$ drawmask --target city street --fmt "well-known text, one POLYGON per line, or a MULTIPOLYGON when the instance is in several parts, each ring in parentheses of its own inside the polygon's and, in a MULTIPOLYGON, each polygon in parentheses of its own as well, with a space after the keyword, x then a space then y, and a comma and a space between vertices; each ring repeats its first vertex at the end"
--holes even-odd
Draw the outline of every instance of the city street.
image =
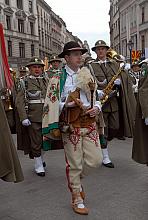
POLYGON ((85 219, 90 220, 148 220, 148 210, 147 206, 148 196, 148 166, 138 164, 131 160, 131 155, 132 139, 126 139, 126 141, 120 141, 115 139, 115 140, 111 142, 109 150, 113 161, 115 165, 115 169, 111 169, 103 167, 97 169, 89 176, 83 180, 86 193, 86 203, 90 210, 89 216, 80 216, 72 211, 70 204, 70 194, 67 188, 67 184, 65 176, 65 163, 63 150, 47 152, 45 156, 47 167, 46 176, 42 178, 37 176, 33 171, 33 160, 30 160, 19 151, 19 155, 25 179, 24 182, 18 184, 8 183, 1 181, 0 184, 0 196, 1 200, 0 207, 0 220, 77 220, 85 219))
MULTIPOLYGON (((65 0, 0 0, 0 220, 148 220, 148 101, 148 0, 126 0, 82 1, 76 0, 72 2, 65 0), (108 163, 111 168, 103 166, 91 169, 89 175, 82 178, 82 188, 79 178, 84 162, 91 168, 100 162, 97 145, 99 136, 103 155, 101 162, 108 163), (61 135, 62 136, 66 154, 67 163, 72 170, 66 168, 64 149, 48 151, 41 155, 42 141, 46 150, 52 148, 47 139, 52 137, 56 139, 61 135), (118 137, 123 135, 134 138, 134 158, 138 158, 140 162, 145 164, 139 164, 132 160, 132 152, 133 138, 122 140, 116 138, 107 143, 105 136, 109 138, 118 137), (15 151, 15 147, 28 153, 32 159, 22 151, 17 151, 20 165, 15 151), (70 183, 73 193, 69 192, 68 181, 70 183), (12 182, 22 180, 24 174, 24 181, 17 183, 12 182), (85 195, 78 190, 84 189, 85 195), (66 171, 69 175, 67 182, 66 171)), ((54 148, 60 147, 57 142, 54 148)), ((88 172, 84 169, 84 173, 88 172)))

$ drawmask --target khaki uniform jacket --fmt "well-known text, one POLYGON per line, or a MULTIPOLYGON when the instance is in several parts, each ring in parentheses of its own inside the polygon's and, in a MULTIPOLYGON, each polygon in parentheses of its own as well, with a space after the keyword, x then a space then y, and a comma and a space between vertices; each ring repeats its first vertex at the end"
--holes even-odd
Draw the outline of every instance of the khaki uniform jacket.
POLYGON ((146 76, 141 78, 139 83, 139 87, 137 104, 136 119, 134 137, 133 143, 132 158, 137 162, 143 164, 147 164, 148 162, 148 126, 145 125, 144 119, 147 117, 148 117, 148 75, 146 76))
POLYGON ((5 113, 1 99, 0 100, 0 141, 0 178, 6 181, 13 182, 19 182, 23 180, 23 176, 19 160, 17 154, 16 150, 10 131, 5 113))
MULTIPOLYGON (((119 76, 121 80, 120 94, 119 99, 121 99, 121 104, 124 126, 124 136, 128 137, 132 137, 133 136, 134 128, 135 117, 136 105, 136 101, 132 88, 132 83, 130 78, 127 72, 123 70, 119 76)), ((95 74, 95 75, 99 82, 103 82, 106 78, 108 83, 112 78, 119 70, 119 66, 115 61, 109 60, 111 61, 106 64, 106 73, 105 71, 105 67, 100 66, 100 64, 96 62, 92 62, 91 65, 95 74)), ((103 113, 114 112, 119 110, 119 106, 117 96, 113 96, 115 97, 111 97, 103 107, 102 110, 103 113)), ((106 84, 102 85, 98 85, 98 89, 103 89, 108 85, 106 84)))
POLYGON ((44 101, 46 95, 47 83, 46 78, 44 77, 34 77, 28 76, 22 81, 20 81, 20 83, 16 99, 16 105, 20 119, 20 121, 24 121, 23 120, 28 118, 31 122, 42 122, 42 117, 44 101), (25 82, 26 80, 27 100, 25 98, 25 93, 24 88, 25 82), (26 111, 25 107, 26 103, 28 106, 28 114, 26 111), (32 102, 41 102, 39 103, 30 103, 32 102))
MULTIPOLYGON (((118 70, 118 65, 114 62, 107 61, 106 65, 97 63, 98 62, 92 62, 91 65, 95 74, 96 77, 99 82, 104 82, 102 81, 107 80, 107 83, 103 83, 98 86, 99 91, 100 90, 103 90, 107 85, 108 83, 117 72, 118 70)), ((103 107, 102 111, 105 112, 113 112, 118 111, 118 106, 117 97, 111 97, 103 107)))

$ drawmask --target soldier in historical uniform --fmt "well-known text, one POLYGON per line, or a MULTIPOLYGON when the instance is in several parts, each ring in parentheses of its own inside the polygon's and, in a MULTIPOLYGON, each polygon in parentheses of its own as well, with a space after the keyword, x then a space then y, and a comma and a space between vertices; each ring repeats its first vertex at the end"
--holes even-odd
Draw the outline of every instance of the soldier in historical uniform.
POLYGON ((49 61, 49 64, 52 66, 50 67, 56 70, 61 68, 60 64, 61 66, 62 61, 58 56, 54 55, 52 55, 49 61))
POLYGON ((44 100, 46 93, 46 88, 47 84, 46 79, 43 73, 44 67, 44 62, 40 59, 35 57, 30 60, 26 67, 30 68, 29 69, 29 75, 22 79, 20 81, 17 94, 16 101, 16 105, 20 120, 24 129, 23 139, 22 144, 24 145, 20 148, 24 150, 25 154, 29 154, 30 158, 34 158, 35 162, 35 172, 40 176, 45 176, 45 170, 43 166, 43 162, 41 153, 42 145, 42 116, 43 110, 44 100))
POLYGON ((7 120, 6 116, 2 102, 1 98, 0 101, 0 178, 5 181, 12 182, 18 182, 23 181, 23 176, 19 160, 17 154, 15 146, 13 142, 13 141, 10 130, 7 120))
POLYGON ((49 68, 46 72, 49 78, 50 78, 54 75, 53 74, 57 73, 57 71, 61 71, 61 66, 62 60, 56 55, 52 55, 49 61, 49 68))
POLYGON ((141 69, 139 65, 139 61, 134 61, 136 62, 132 63, 131 68, 129 71, 130 77, 132 81, 133 86, 132 84, 132 86, 135 97, 137 99, 138 88, 138 84, 141 76, 141 69))
POLYGON ((136 116, 135 129, 133 143, 132 155, 132 159, 141 164, 147 164, 148 166, 148 58, 140 63, 141 69, 141 75, 138 88, 137 101, 137 107, 136 116))
POLYGON ((29 69, 27 67, 23 66, 22 65, 19 69, 19 77, 23 77, 27 75, 29 71, 29 69))
MULTIPOLYGON (((24 127, 23 127, 18 114, 17 108, 15 106, 15 117, 16 125, 17 141, 17 146, 18 150, 22 150, 23 149, 23 145, 25 140, 25 138, 23 138, 24 132, 24 127)), ((29 73, 29 69, 27 67, 23 66, 22 65, 19 69, 18 74, 14 82, 15 92, 15 98, 20 89, 20 81, 25 81, 25 76, 26 78, 29 73)), ((28 143, 27 141, 26 145, 28 143)))
POLYGON ((101 149, 99 143, 99 136, 96 127, 96 116, 100 110, 100 106, 95 97, 95 93, 97 86, 89 70, 84 66, 79 72, 79 68, 81 63, 82 55, 88 50, 80 47, 77 42, 71 41, 65 44, 63 51, 59 56, 61 58, 65 58, 67 64, 63 70, 63 74, 52 77, 47 89, 47 94, 45 101, 43 123, 43 131, 44 135, 58 136, 60 134, 58 129, 62 130, 62 137, 64 145, 66 164, 66 171, 69 189, 72 195, 72 207, 75 212, 79 214, 86 215, 88 214, 88 210, 84 204, 84 198, 85 196, 81 182, 81 174, 86 172, 87 168, 95 167, 101 165, 102 157, 101 149), (61 123, 61 127, 59 127, 59 122, 61 123))
POLYGON ((132 137, 133 133, 134 121, 135 117, 134 113, 135 109, 135 105, 136 105, 134 96, 132 90, 131 82, 128 76, 124 70, 120 69, 118 64, 113 60, 107 58, 107 53, 109 46, 102 40, 98 40, 95 45, 92 49, 97 55, 97 59, 89 64, 88 68, 89 67, 93 75, 97 82, 98 86, 98 91, 97 89, 99 99, 103 102, 102 110, 105 123, 106 126, 104 130, 105 137, 101 142, 106 143, 102 145, 103 161, 103 165, 112 169, 114 166, 109 157, 107 147, 107 143, 106 139, 111 140, 115 137, 119 128, 119 109, 117 96, 120 94, 120 99, 122 100, 122 106, 123 122, 122 126, 124 127, 124 136, 132 137), (110 92, 107 97, 104 91, 108 84, 112 80, 111 88, 109 88, 110 92), (119 92, 120 89, 120 93, 119 92))

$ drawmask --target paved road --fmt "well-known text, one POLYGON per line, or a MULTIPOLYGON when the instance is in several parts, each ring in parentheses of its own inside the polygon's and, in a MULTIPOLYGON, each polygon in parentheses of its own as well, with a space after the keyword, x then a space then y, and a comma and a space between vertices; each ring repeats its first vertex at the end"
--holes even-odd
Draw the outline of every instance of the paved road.
POLYGON ((136 163, 131 160, 131 152, 132 140, 128 139, 125 141, 114 140, 110 145, 110 150, 111 156, 115 164, 115 169, 110 169, 103 167, 97 169, 89 176, 83 180, 83 184, 87 193, 86 203, 90 210, 90 214, 87 216, 80 216, 74 213, 73 212, 70 206, 70 195, 67 189, 65 174, 65 165, 63 150, 48 152, 45 156, 47 167, 46 177, 42 178, 35 175, 33 171, 33 161, 24 156, 22 152, 18 152, 24 173, 25 181, 18 184, 6 183, 0 180, 0 220, 83 220, 148 220, 148 167, 136 163))

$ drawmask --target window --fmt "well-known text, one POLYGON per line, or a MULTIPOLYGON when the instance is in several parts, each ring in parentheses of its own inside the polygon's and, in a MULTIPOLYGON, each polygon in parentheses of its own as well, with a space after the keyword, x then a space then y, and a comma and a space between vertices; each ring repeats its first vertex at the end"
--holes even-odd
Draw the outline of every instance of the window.
POLYGON ((136 49, 137 51, 137 35, 135 35, 135 37, 136 49))
POLYGON ((8 56, 11 57, 12 57, 12 41, 7 40, 9 41, 7 41, 8 45, 8 56))
POLYGON ((7 5, 11 4, 9 2, 9 0, 5 0, 5 4, 7 5))
POLYGON ((21 0, 17 0, 17 8, 19 9, 23 9, 23 1, 21 0))
POLYGON ((23 43, 19 43, 19 47, 20 55, 21 58, 25 58, 25 44, 23 43))
POLYGON ((42 30, 42 45, 44 48, 44 32, 42 30))
POLYGON ((6 21, 7 29, 10 30, 11 30, 11 17, 7 15, 6 16, 6 21))
POLYGON ((39 50, 39 55, 40 59, 42 56, 42 52, 43 51, 39 50))
POLYGON ((20 33, 24 33, 24 21, 20 19, 18 19, 18 30, 20 33))
POLYGON ((34 48, 34 44, 31 44, 31 56, 33 57, 35 54, 34 48))
POLYGON ((31 35, 34 35, 34 23, 32 22, 30 22, 30 31, 31 35))
POLYGON ((33 7, 32 0, 30 0, 29 3, 29 12, 32 13, 33 11, 33 7))
POLYGON ((142 56, 145 57, 145 36, 143 35, 141 36, 141 40, 142 52, 142 56))
POLYGON ((142 8, 142 23, 146 22, 145 21, 145 10, 143 6, 142 8))

